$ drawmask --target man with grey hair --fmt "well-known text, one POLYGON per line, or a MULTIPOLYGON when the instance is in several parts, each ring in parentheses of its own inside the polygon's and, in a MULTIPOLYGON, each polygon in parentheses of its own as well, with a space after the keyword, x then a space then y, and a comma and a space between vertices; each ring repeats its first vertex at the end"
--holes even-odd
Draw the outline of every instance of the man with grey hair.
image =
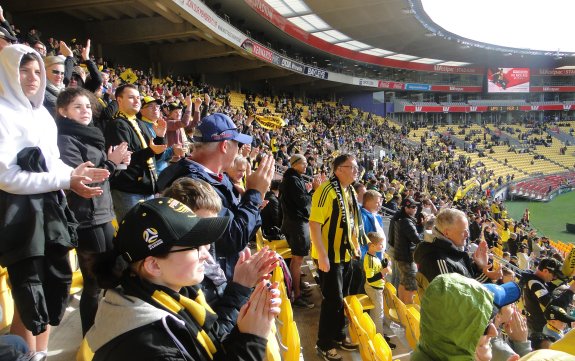
POLYGON ((441 274, 454 273, 458 273, 467 277, 474 278, 480 282, 484 282, 488 280, 487 272, 489 267, 488 262, 488 248, 486 242, 482 240, 474 254, 472 259, 465 249, 469 231, 467 218, 464 212, 456 209, 447 208, 440 211, 437 215, 432 233, 433 237, 433 242, 422 242, 416 248, 414 255, 414 259, 418 266, 419 273, 425 277, 429 283, 437 276, 441 274))

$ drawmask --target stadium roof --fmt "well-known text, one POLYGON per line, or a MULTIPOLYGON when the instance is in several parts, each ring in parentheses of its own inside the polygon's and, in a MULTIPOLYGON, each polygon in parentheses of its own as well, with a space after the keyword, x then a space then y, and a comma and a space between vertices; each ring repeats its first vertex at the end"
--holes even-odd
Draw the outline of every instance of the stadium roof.
MULTIPOLYGON (((125 53, 128 48, 132 59, 147 58, 164 68, 179 63, 179 69, 194 73, 217 73, 236 72, 235 77, 241 82, 268 80, 271 87, 305 85, 308 90, 337 88, 341 90, 358 89, 353 86, 315 79, 272 66, 268 63, 256 61, 244 51, 228 45, 175 9, 175 0, 62 0, 38 1, 4 0, 2 5, 6 13, 15 17, 23 32, 27 26, 35 25, 47 35, 62 36, 77 34, 79 39, 89 34, 95 47, 104 46, 104 55, 125 53)), ((304 0, 293 8, 287 3, 293 13, 285 15, 291 23, 298 24, 339 47, 383 58, 398 59, 424 64, 496 66, 553 68, 575 64, 575 58, 536 55, 510 54, 461 44, 442 36, 434 36, 416 16, 414 9, 421 5, 420 0, 304 0)), ((279 54, 283 51, 293 58, 303 54, 320 68, 342 64, 344 68, 380 74, 383 79, 397 79, 402 69, 381 68, 375 65, 348 61, 326 53, 292 38, 262 17, 249 5, 265 0, 205 0, 206 4, 218 14, 242 31, 250 30, 253 37, 264 45, 273 47, 279 54), (269 39, 267 44, 260 38, 269 39)))

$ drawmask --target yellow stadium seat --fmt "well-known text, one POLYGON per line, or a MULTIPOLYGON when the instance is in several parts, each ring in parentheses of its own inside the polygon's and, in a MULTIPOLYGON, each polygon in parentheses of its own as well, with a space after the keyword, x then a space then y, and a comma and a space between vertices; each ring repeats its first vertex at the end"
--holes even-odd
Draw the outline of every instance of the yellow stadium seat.
POLYGON ((13 317, 14 311, 14 304, 8 280, 8 273, 6 268, 0 267, 0 306, 3 312, 3 318, 0 322, 0 330, 10 326, 13 317))
POLYGON ((393 298, 394 302, 401 325, 405 328, 405 335, 409 345, 413 350, 417 343, 417 339, 414 331, 412 328, 407 315, 407 306, 400 300, 394 294, 393 298))
POLYGON ((377 361, 392 361, 392 351, 382 335, 378 333, 374 336, 372 341, 375 352, 375 357, 377 361))
POLYGON ((346 316, 350 322, 349 332, 351 341, 354 343, 359 343, 358 332, 357 334, 356 326, 352 321, 354 316, 355 317, 356 317, 356 313, 350 303, 351 303, 351 297, 354 297, 352 296, 346 296, 348 297, 344 297, 344 311, 346 316))
POLYGON ((416 344, 419 340, 420 336, 420 311, 414 307, 407 306, 407 319, 410 326, 411 331, 416 342, 416 344))
POLYGON ((375 356, 371 354, 368 341, 370 340, 369 336, 367 331, 362 327, 360 322, 356 316, 353 317, 351 322, 355 324, 358 335, 359 343, 359 350, 361 357, 362 361, 373 361, 375 356))
POLYGON ((383 291, 384 299, 384 312, 387 319, 397 323, 401 323, 400 322, 394 301, 393 295, 396 297, 396 290, 394 286, 390 283, 386 281, 384 288, 384 293, 383 291))

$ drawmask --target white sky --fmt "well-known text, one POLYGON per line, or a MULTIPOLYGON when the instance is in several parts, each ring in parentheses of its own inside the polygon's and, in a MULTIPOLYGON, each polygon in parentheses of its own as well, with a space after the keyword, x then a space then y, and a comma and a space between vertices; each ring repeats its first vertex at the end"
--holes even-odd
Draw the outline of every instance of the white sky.
POLYGON ((575 14, 575 1, 571 0, 482 0, 478 1, 466 0, 421 0, 424 9, 430 18, 437 24, 446 30, 463 37, 486 43, 509 47, 546 51, 575 52, 575 40, 573 36, 575 25, 573 21, 575 14))

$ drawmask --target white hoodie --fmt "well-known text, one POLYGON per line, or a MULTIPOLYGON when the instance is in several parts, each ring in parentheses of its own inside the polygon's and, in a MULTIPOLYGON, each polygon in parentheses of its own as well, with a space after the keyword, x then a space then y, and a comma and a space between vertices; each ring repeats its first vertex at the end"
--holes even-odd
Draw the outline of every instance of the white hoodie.
POLYGON ((69 188, 72 169, 60 160, 60 155, 57 144, 57 130, 55 122, 43 105, 46 82, 44 65, 40 55, 33 49, 24 45, 17 44, 6 47, 0 52, 0 190, 15 194, 37 194, 69 188), (39 61, 41 83, 38 91, 30 101, 21 89, 19 72, 20 62, 23 56, 28 53, 32 53, 39 61), (23 148, 36 146, 40 148, 45 159, 49 172, 35 173, 24 171, 16 164, 17 155, 23 148))

